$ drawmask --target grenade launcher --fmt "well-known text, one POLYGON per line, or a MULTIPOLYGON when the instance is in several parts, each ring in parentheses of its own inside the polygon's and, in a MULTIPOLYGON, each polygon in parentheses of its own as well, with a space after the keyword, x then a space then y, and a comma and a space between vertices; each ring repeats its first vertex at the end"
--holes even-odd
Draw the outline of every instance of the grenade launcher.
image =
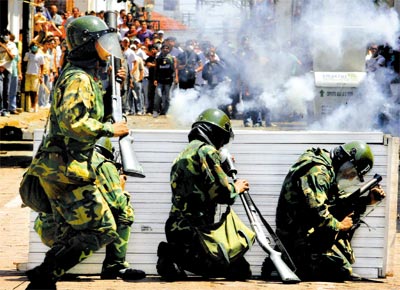
MULTIPOLYGON (((295 271, 295 266, 286 250, 276 234, 271 227, 263 217, 258 209, 255 205, 248 191, 244 191, 240 196, 252 228, 256 234, 256 239, 263 250, 268 254, 270 259, 274 265, 283 283, 290 284, 298 283, 301 281, 293 271, 295 271), (281 252, 276 251, 271 247, 270 242, 266 236, 261 225, 260 218, 264 225, 274 240, 281 252), (282 253, 284 253, 289 262, 290 260, 293 270, 282 260, 282 253)), ((232 157, 227 149, 220 150, 221 162, 223 168, 226 174, 231 177, 236 181, 237 170, 234 166, 232 157)))
MULTIPOLYGON (((131 133, 127 135, 119 138, 119 154, 121 159, 122 167, 123 171, 126 175, 131 176, 143 178, 145 177, 143 169, 138 160, 134 148, 134 140, 131 133)), ((116 76, 116 72, 120 69, 121 65, 121 59, 111 54, 110 59, 111 70, 110 83, 112 90, 112 118, 114 122, 119 122, 125 119, 122 112, 122 104, 120 92, 120 83, 123 81, 118 77, 116 76)), ((105 14, 105 21, 109 28, 116 31, 117 23, 117 13, 113 11, 107 11, 105 14)))

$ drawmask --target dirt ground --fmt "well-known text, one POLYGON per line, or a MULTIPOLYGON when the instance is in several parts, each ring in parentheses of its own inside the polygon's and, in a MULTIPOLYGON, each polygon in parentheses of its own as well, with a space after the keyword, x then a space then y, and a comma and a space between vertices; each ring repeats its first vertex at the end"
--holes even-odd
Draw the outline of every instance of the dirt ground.
MULTIPOLYGON (((28 243, 29 209, 22 208, 18 193, 18 187, 27 162, 20 163, 16 161, 30 158, 31 150, 22 151, 15 151, 6 147, 2 141, 1 157, 11 157, 6 160, 12 160, 16 162, 0 162, 0 290, 17 289, 25 289, 29 283, 24 275, 24 268, 28 260, 28 243), (23 159, 18 159, 16 155, 22 155, 23 159)), ((221 280, 203 281, 196 278, 191 278, 187 281, 169 283, 161 281, 158 276, 151 276, 141 281, 101 280, 98 276, 80 277, 72 281, 62 281, 56 284, 59 290, 86 289, 102 289, 106 290, 117 289, 121 290, 128 289, 170 289, 174 290, 203 289, 238 289, 242 290, 265 289, 283 290, 290 289, 320 290, 331 289, 353 289, 374 290, 378 289, 391 290, 400 289, 400 234, 397 235, 395 246, 396 250, 395 264, 393 276, 378 280, 380 283, 364 282, 328 283, 322 282, 303 282, 299 284, 292 285, 256 280, 252 280, 245 282, 233 282, 221 280)), ((46 117, 46 111, 41 111, 35 116, 31 113, 23 113, 19 116, 5 117, 0 117, 0 128, 11 126, 24 127, 25 135, 34 128, 43 128, 46 117)), ((127 118, 130 128, 151 129, 189 129, 184 125, 179 125, 170 117, 162 117, 155 119, 150 116, 134 116, 127 118)), ((257 130, 275 130, 299 126, 291 124, 278 124, 270 128, 257 128, 257 130)), ((239 121, 234 121, 234 128, 240 129, 243 124, 239 121)))

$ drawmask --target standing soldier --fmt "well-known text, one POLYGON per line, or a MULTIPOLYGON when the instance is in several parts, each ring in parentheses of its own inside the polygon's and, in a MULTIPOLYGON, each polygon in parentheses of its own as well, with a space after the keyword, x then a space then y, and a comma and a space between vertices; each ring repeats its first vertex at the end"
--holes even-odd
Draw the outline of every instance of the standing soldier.
MULTIPOLYGON (((101 19, 94 16, 84 16, 71 21, 67 28, 68 62, 54 88, 50 111, 48 131, 28 171, 29 173, 37 176, 50 202, 57 225, 57 237, 52 247, 47 253, 42 264, 26 272, 30 282, 27 289, 56 289, 56 283, 68 270, 99 249, 119 239, 119 230, 111 210, 101 191, 101 178, 96 171, 96 166, 105 160, 105 157, 94 150, 96 142, 102 137, 116 137, 128 135, 129 131, 126 122, 104 123, 104 114, 103 91, 95 73, 99 60, 107 60, 110 54, 123 59, 117 36, 101 19)), ((114 268, 106 275, 121 276, 125 267, 118 266, 114 268)), ((133 272, 133 279, 144 278, 144 272, 133 272)), ((127 74, 121 69, 118 74, 122 79, 127 74)))
MULTIPOLYGON (((353 214, 343 213, 348 216, 340 219, 336 213, 344 209, 340 207, 334 212, 332 206, 337 205, 342 194, 352 192, 351 188, 363 181, 363 176, 369 172, 373 166, 373 155, 371 149, 366 143, 355 141, 334 148, 331 152, 320 148, 312 148, 305 151, 291 168, 284 181, 278 203, 276 218, 277 234, 292 258, 297 268, 297 273, 301 280, 343 281, 348 280, 358 280, 362 278, 353 272, 354 254, 350 243, 351 237, 349 233, 353 225, 353 214)), ((369 195, 361 198, 359 207, 357 211, 361 213, 365 211, 367 204, 374 204, 385 195, 383 190, 378 186, 371 189, 369 195)))
POLYGON ((252 277, 249 263, 242 257, 232 261, 228 264, 220 264, 204 250, 197 235, 196 228, 213 224, 217 204, 233 204, 239 194, 250 188, 247 180, 239 179, 233 183, 229 183, 227 174, 222 170, 220 155, 218 150, 233 138, 233 133, 230 120, 226 114, 217 109, 209 109, 201 113, 193 125, 188 137, 190 142, 174 161, 171 169, 170 180, 172 192, 172 204, 170 214, 165 226, 165 230, 168 243, 160 242, 158 249, 158 255, 157 270, 162 279, 170 281, 183 278, 185 270, 207 277, 224 277, 234 280, 244 280, 252 277))

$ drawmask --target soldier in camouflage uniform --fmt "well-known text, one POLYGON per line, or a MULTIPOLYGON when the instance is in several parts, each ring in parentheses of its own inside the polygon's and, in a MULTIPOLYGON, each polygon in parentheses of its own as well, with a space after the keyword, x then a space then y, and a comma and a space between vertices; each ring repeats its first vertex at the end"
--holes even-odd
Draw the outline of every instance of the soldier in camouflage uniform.
MULTIPOLYGON (((100 60, 107 60, 110 54, 123 58, 118 42, 118 36, 99 18, 92 16, 79 17, 67 26, 68 62, 56 84, 52 96, 52 105, 50 111, 48 131, 29 169, 29 173, 38 176, 41 184, 50 202, 57 225, 57 237, 51 249, 47 252, 43 263, 26 273, 31 282, 26 289, 56 289, 56 283, 65 272, 99 249, 117 240, 119 236, 115 219, 107 201, 101 192, 102 181, 95 168, 106 158, 94 150, 95 143, 100 137, 124 136, 130 132, 125 122, 104 123, 103 89, 96 75, 96 69, 100 60)), ((125 76, 124 71, 118 71, 121 77, 125 76)))
POLYGON ((185 278, 184 270, 206 277, 225 277, 236 280, 245 280, 251 276, 249 264, 243 257, 232 263, 227 267, 214 262, 203 249, 196 234, 196 227, 213 224, 217 204, 233 204, 238 195, 249 188, 248 182, 244 180, 238 180, 234 183, 230 183, 227 176, 221 167, 220 155, 218 150, 224 145, 228 143, 233 136, 230 120, 226 114, 217 109, 208 109, 201 114, 193 125, 188 137, 190 142, 173 163, 170 175, 170 181, 172 192, 172 205, 169 216, 165 226, 165 230, 168 243, 163 242, 159 243, 157 270, 162 279, 169 281, 185 278))
MULTIPOLYGON (((291 168, 284 181, 280 195, 276 215, 277 233, 297 267, 297 274, 303 280, 313 280, 334 281, 357 280, 362 278, 353 272, 351 267, 354 262, 354 254, 350 243, 351 235, 345 234, 354 226, 351 214, 340 220, 336 218, 331 206, 336 204, 340 195, 346 192, 353 192, 354 187, 363 181, 363 176, 373 167, 373 155, 369 146, 362 142, 354 141, 335 148, 330 152, 324 149, 314 148, 305 151, 291 168)), ((379 187, 374 187, 361 203, 363 208, 357 210, 364 212, 367 204, 372 204, 376 202, 375 195, 383 197, 385 192, 379 187)), ((267 260, 263 264, 263 276, 268 274, 265 273, 267 260)))
MULTIPOLYGON (((137 279, 145 277, 145 272, 138 270, 130 269, 129 264, 126 260, 127 249, 131 231, 131 226, 134 221, 134 210, 130 202, 130 195, 125 189, 126 174, 119 175, 118 170, 122 165, 114 161, 114 156, 111 142, 108 137, 103 137, 95 144, 95 150, 105 157, 100 164, 94 165, 99 183, 99 190, 103 196, 111 210, 117 225, 118 238, 114 241, 106 246, 106 254, 101 275, 101 279, 114 279, 117 271, 122 271, 117 275, 126 279, 137 279)), ((53 246, 57 238, 57 225, 54 214, 40 212, 37 217, 34 224, 34 228, 40 237, 43 243, 49 247, 53 246)))

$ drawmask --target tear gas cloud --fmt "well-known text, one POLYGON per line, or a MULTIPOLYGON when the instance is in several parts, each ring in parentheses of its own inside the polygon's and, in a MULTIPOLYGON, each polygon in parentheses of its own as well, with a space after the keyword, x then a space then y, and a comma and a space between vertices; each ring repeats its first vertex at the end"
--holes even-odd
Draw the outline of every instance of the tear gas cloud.
MULTIPOLYGON (((258 98, 239 104, 238 109, 264 106, 268 108, 274 121, 285 121, 291 115, 306 123, 314 100, 318 95, 314 80, 313 69, 316 67, 323 71, 343 71, 344 66, 350 71, 364 70, 366 49, 371 42, 382 44, 386 43, 398 50, 399 17, 395 11, 384 6, 376 7, 372 1, 325 0, 327 1, 313 1, 306 7, 302 7, 301 18, 290 27, 291 31, 284 31, 279 23, 266 25, 266 15, 273 15, 280 4, 266 6, 264 1, 259 2, 262 7, 255 7, 253 16, 248 21, 242 12, 232 5, 214 8, 225 12, 217 14, 219 18, 226 17, 220 21, 228 26, 232 33, 226 33, 222 36, 216 34, 212 14, 209 9, 199 12, 197 21, 205 29, 192 36, 200 40, 208 40, 217 47, 217 54, 222 54, 222 48, 227 46, 228 42, 233 44, 233 53, 237 56, 241 54, 247 44, 252 52, 241 58, 230 58, 230 64, 240 72, 243 80, 251 87, 256 88, 258 98), (324 61, 314 62, 314 68, 312 64, 317 56, 324 61), (214 29, 207 29, 208 25, 214 29), (242 40, 248 38, 247 42, 242 40)), ((388 82, 394 78, 393 71, 383 69, 379 78, 367 75, 347 105, 339 106, 330 114, 323 116, 309 126, 310 130, 388 131, 395 134, 392 129, 396 127, 399 105, 387 96, 388 92, 381 83, 388 82), (379 121, 382 115, 385 122, 379 121)), ((176 91, 171 102, 170 113, 174 115, 179 122, 190 124, 203 109, 227 105, 230 101, 233 79, 232 83, 224 82, 214 91, 205 93, 194 90, 176 91)))

